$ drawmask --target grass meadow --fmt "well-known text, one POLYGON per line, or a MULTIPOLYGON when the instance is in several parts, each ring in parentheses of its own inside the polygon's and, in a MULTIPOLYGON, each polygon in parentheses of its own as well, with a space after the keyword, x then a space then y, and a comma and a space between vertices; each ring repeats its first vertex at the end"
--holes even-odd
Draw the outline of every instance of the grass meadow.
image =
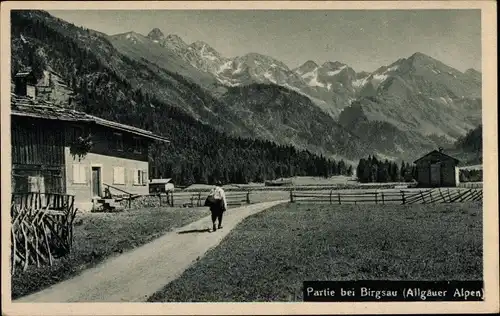
POLYGON ((79 213, 75 219, 73 247, 70 254, 55 261, 53 266, 44 266, 39 268, 31 265, 26 272, 17 271, 12 277, 12 299, 27 295, 72 277, 106 259, 142 245, 177 227, 180 227, 210 214, 206 208, 143 208, 117 213, 79 213))
POLYGON ((281 205, 247 218, 240 224, 215 248, 209 251, 205 256, 184 272, 182 276, 148 299, 153 302, 262 301, 302 301, 302 282, 308 280, 482 280, 482 203, 472 203, 397 205, 328 205, 297 203, 281 205))

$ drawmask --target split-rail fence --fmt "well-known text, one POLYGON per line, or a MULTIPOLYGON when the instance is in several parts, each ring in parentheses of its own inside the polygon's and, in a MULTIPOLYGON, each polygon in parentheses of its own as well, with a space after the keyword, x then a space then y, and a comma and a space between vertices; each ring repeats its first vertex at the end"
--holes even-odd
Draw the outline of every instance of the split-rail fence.
POLYGON ((483 188, 468 189, 448 188, 438 188, 436 189, 389 191, 363 192, 344 192, 331 190, 327 192, 300 191, 290 190, 290 202, 307 202, 337 204, 416 204, 439 203, 450 203, 472 201, 481 201, 483 197, 483 188))
MULTIPOLYGON (((160 206, 195 207, 200 207, 204 206, 204 202, 208 195, 208 192, 200 191, 198 192, 170 192, 159 194, 149 194, 149 196, 156 196, 159 200, 159 204, 160 206)), ((226 196, 228 205, 234 206, 246 204, 251 204, 250 191, 244 192, 230 191, 226 192, 226 196)))

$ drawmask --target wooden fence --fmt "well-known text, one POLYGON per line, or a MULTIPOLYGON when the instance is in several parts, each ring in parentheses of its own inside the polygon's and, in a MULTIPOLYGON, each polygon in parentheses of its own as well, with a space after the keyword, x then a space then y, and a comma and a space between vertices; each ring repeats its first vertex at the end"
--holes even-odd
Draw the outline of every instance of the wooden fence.
POLYGON ((483 186, 483 182, 461 182, 460 184, 459 182, 459 187, 464 188, 482 188, 483 186))
POLYGON ((16 267, 20 267, 25 271, 29 265, 35 264, 39 267, 46 264, 52 265, 54 259, 65 255, 69 253, 71 249, 73 237, 73 222, 77 211, 74 207, 74 196, 61 194, 37 193, 29 193, 19 194, 12 194, 11 209, 11 273, 16 272, 16 267))
MULTIPOLYGON (((208 192, 177 192, 175 193, 170 193, 169 200, 171 206, 197 207, 203 206, 206 198, 207 198, 208 192)), ((250 196, 250 191, 245 192, 226 192, 227 204, 234 206, 251 203, 250 196)))
POLYGON ((482 188, 472 189, 441 189, 437 189, 398 191, 357 192, 343 192, 331 190, 327 192, 295 191, 291 189, 290 194, 290 202, 307 202, 336 204, 417 204, 436 203, 450 203, 472 201, 481 201, 483 197, 483 192, 482 188))

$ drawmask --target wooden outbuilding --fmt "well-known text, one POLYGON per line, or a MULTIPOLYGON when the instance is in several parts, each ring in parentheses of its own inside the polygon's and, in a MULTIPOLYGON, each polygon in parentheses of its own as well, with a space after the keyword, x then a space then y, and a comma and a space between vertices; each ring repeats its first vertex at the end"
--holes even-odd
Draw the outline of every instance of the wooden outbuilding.
POLYGON ((152 179, 149 184, 149 192, 152 193, 164 193, 171 192, 173 191, 175 187, 173 183, 171 178, 167 178, 169 179, 152 179))
POLYGON ((442 149, 434 150, 413 162, 415 163, 417 170, 417 181, 419 187, 456 187, 459 183, 459 174, 457 166, 459 164, 459 160, 444 153, 442 149))

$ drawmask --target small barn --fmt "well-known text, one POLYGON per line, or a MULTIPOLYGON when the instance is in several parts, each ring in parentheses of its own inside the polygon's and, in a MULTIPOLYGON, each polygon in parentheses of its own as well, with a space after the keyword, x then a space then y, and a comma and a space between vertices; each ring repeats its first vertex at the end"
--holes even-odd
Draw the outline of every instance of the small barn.
POLYGON ((459 183, 459 176, 457 165, 459 164, 459 160, 444 153, 442 149, 434 150, 414 161, 417 171, 417 181, 419 187, 456 187, 459 183))
POLYGON ((163 193, 170 192, 174 190, 174 185, 171 178, 167 179, 152 179, 149 184, 149 192, 152 193, 163 193))

